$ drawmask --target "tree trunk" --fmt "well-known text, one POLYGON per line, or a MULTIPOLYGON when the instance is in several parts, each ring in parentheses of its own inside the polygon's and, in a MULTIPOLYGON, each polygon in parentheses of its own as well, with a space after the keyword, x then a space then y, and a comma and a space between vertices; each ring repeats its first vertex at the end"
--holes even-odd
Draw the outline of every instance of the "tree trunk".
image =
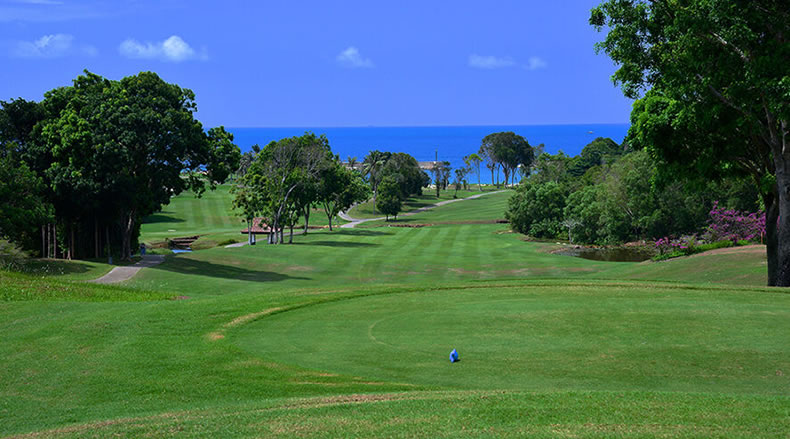
POLYGON ((294 226, 292 222, 289 226, 289 244, 292 244, 293 242, 293 230, 294 226))
POLYGON ((134 223, 135 213, 133 210, 128 212, 123 220, 122 227, 122 242, 121 253, 120 257, 125 260, 131 260, 131 236, 133 232, 134 228, 134 223))
MULTIPOLYGON (((776 164, 776 178, 778 194, 778 223, 776 227, 776 279, 775 286, 780 286, 785 287, 790 286, 790 157, 785 157, 780 153, 775 155, 774 160, 776 164)), ((770 219, 766 215, 766 228, 770 219)))
POLYGON ((305 220, 304 229, 305 236, 308 232, 309 221, 310 211, 310 206, 308 205, 304 207, 304 216, 305 220))
POLYGON ((778 256, 777 224, 779 213, 779 209, 776 200, 775 194, 763 195, 763 199, 766 210, 766 233, 765 237, 767 264, 767 286, 777 286, 778 256))
POLYGON ((98 222, 96 218, 94 216, 94 258, 97 259, 99 258, 99 239, 98 222))
POLYGON ((107 251, 108 260, 108 264, 112 264, 111 242, 110 238, 109 227, 110 226, 105 226, 105 236, 107 251))
POLYGON ((46 238, 45 227, 43 224, 41 227, 41 234, 42 232, 41 241, 41 246, 42 244, 41 251, 41 257, 43 258, 47 257, 45 252, 46 248, 46 238))

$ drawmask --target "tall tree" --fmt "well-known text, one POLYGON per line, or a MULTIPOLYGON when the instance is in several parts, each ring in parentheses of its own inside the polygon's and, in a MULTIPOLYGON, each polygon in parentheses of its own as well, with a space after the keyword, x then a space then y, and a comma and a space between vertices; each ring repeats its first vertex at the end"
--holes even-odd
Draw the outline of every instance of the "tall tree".
POLYGON ((526 166, 530 166, 534 158, 534 151, 525 138, 512 132, 501 132, 490 134, 483 138, 479 154, 485 155, 491 161, 502 167, 506 186, 509 183, 510 177, 515 171, 519 165, 526 166))
POLYGON ((786 62, 790 57, 790 12, 786 1, 770 0, 607 0, 591 11, 590 23, 598 29, 608 28, 607 37, 597 45, 597 49, 609 55, 619 66, 613 77, 626 96, 637 99, 632 114, 632 128, 629 135, 633 146, 647 148, 665 174, 682 171, 712 177, 742 173, 750 175, 759 188, 766 211, 768 275, 768 285, 790 286, 790 79, 786 62))
POLYGON ((88 72, 74 80, 74 86, 54 90, 45 94, 45 106, 51 109, 48 119, 38 124, 42 149, 51 156, 51 164, 46 172, 62 202, 55 208, 72 212, 66 214, 73 218, 80 216, 78 210, 83 204, 98 203, 94 208, 100 208, 114 218, 121 232, 121 257, 129 259, 132 252, 132 242, 139 232, 139 221, 143 217, 157 211, 170 200, 171 196, 189 188, 199 194, 206 189, 206 182, 212 188, 238 166, 239 150, 231 141, 232 137, 222 127, 205 134, 200 122, 193 118, 196 107, 192 91, 165 82, 154 73, 145 72, 115 81, 88 72), (201 177, 200 172, 204 172, 208 178, 201 177))
POLYGON ((371 192, 369 187, 364 181, 359 173, 351 169, 345 168, 339 161, 335 160, 321 173, 318 195, 328 219, 330 232, 334 224, 332 223, 333 219, 339 212, 347 210, 356 203, 365 201, 370 198, 371 192))
MULTIPOLYGON (((293 225, 293 215, 303 204, 297 205, 300 191, 317 180, 322 170, 328 165, 331 152, 327 138, 323 135, 317 136, 312 133, 307 133, 302 136, 283 139, 269 143, 257 156, 248 173, 251 177, 242 183, 254 187, 265 201, 263 211, 271 221, 270 225, 274 233, 272 243, 282 243, 283 227, 293 225)), ((301 200, 301 204, 307 200, 301 200)))
POLYGON ((389 221, 389 217, 392 216, 397 220, 397 214, 401 211, 402 205, 400 186, 393 176, 387 176, 382 179, 380 186, 380 195, 376 202, 376 206, 378 210, 386 215, 386 220, 389 221))
POLYGON ((378 191, 378 186, 383 177, 381 172, 392 153, 377 151, 379 150, 373 150, 363 159, 363 174, 367 179, 370 184, 373 191, 374 206, 378 191))
POLYGON ((480 175, 480 163, 482 162, 482 158, 476 153, 471 154, 463 158, 464 162, 469 168, 474 169, 476 173, 479 190, 482 192, 481 180, 480 175))

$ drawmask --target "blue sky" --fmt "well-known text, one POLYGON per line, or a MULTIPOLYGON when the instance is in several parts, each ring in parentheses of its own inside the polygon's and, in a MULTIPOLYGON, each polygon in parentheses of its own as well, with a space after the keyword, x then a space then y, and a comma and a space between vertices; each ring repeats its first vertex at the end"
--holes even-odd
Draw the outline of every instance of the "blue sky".
POLYGON ((437 125, 524 125, 627 122, 631 104, 609 80, 615 67, 605 55, 595 55, 593 44, 604 37, 587 24, 590 9, 599 2, 594 0, 540 1, 527 0, 471 1, 258 1, 114 0, 0 0, 0 99, 22 98, 40 100, 46 90, 67 84, 85 68, 115 80, 147 69, 196 93, 199 119, 207 126, 414 126, 437 125))

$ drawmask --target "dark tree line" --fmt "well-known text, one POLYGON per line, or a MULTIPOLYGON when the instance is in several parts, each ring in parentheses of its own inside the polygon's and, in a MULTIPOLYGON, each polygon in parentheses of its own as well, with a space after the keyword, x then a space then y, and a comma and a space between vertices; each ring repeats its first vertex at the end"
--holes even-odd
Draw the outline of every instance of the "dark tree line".
POLYGON ((0 204, 4 221, 0 222, 0 235, 44 256, 76 258, 95 257, 114 252, 126 259, 130 258, 137 244, 141 219, 161 209, 173 196, 190 189, 198 195, 222 182, 238 167, 240 154, 231 134, 222 127, 205 130, 193 115, 197 109, 193 91, 163 81, 155 73, 145 72, 113 81, 87 71, 74 80, 73 85, 49 90, 41 102, 18 99, 0 103, 0 173, 15 177, 0 182, 0 204), (15 190, 13 185, 25 183, 26 191, 15 190))

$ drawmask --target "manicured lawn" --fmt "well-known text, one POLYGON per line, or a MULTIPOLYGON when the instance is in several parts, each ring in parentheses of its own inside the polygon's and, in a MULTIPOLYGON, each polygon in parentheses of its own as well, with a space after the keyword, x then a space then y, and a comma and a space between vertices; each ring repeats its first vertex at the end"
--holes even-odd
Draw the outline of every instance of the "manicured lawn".
MULTIPOLYGON (((158 242, 162 242, 167 238, 172 238, 201 235, 200 239, 192 247, 196 249, 210 248, 231 241, 242 242, 246 241, 246 235, 241 234, 241 230, 246 229, 246 225, 232 208, 233 195, 230 191, 231 185, 219 185, 215 191, 207 191, 199 198, 189 191, 172 198, 169 205, 163 207, 162 211, 144 219, 141 228, 141 241, 150 245, 158 242)), ((317 208, 312 211, 310 218, 310 226, 323 226, 328 225, 328 220, 322 208, 317 208)), ((346 222, 336 217, 332 224, 342 224, 346 222)))
POLYGON ((486 193, 482 197, 458 201, 433 209, 407 216, 398 216, 397 220, 386 221, 382 220, 364 223, 357 226, 362 228, 396 224, 425 224, 490 222, 504 219, 504 214, 508 200, 514 192, 507 190, 506 191, 486 193))
MULTIPOLYGON (((58 262, 46 273, 31 275, 0 273, 0 349, 0 436, 37 432, 46 437, 295 437, 379 436, 384 437, 783 437, 790 429, 790 344, 790 293, 764 287, 764 258, 759 249, 742 248, 657 263, 604 263, 546 253, 553 245, 527 242, 504 225, 463 223, 417 228, 383 227, 310 232, 290 245, 216 248, 169 256, 164 264, 143 271, 123 286, 99 286, 78 280, 100 276, 111 267, 99 262, 58 262), (446 358, 457 347, 462 361, 451 365, 446 358)), ((241 228, 216 216, 199 224, 198 206, 180 196, 169 220, 144 225, 147 236, 164 237, 241 228)), ((414 217, 418 223, 494 221, 509 193, 447 205, 414 217)))
POLYGON ((416 284, 493 279, 526 279, 552 277, 571 278, 610 268, 618 264, 588 261, 577 258, 547 254, 540 250, 546 245, 523 242, 520 235, 508 232, 505 224, 462 224, 416 228, 338 229, 332 232, 324 230, 295 237, 295 244, 274 246, 262 244, 231 249, 217 248, 169 257, 166 263, 145 271, 128 282, 129 286, 152 289, 165 284, 169 290, 190 295, 226 295, 246 292, 278 290, 284 288, 334 285, 348 287, 370 284, 416 284))
MULTIPOLYGON (((470 190, 459 190, 454 198, 456 194, 454 190, 448 190, 442 191, 437 199, 435 191, 428 188, 423 188, 423 195, 411 197, 403 202, 402 212, 407 212, 434 204, 441 201, 451 200, 457 198, 464 198, 473 195, 484 193, 477 190, 477 185, 470 186, 470 190)), ((357 218, 361 219, 382 217, 385 216, 376 210, 372 199, 353 207, 348 213, 352 218, 357 218)), ((491 188, 487 188, 484 186, 485 191, 495 191, 491 188)))

